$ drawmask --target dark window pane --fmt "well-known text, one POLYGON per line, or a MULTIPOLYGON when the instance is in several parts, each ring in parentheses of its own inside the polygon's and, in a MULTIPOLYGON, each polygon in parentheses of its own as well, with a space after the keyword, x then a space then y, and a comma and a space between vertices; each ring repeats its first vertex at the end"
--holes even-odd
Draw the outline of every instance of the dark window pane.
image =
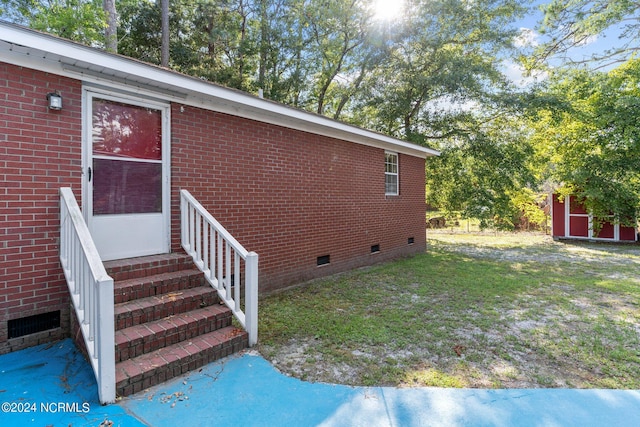
POLYGON ((157 213, 162 212, 162 164, 118 160, 94 159, 93 164, 93 215, 110 214, 157 213))
POLYGON ((397 194, 398 190, 397 181, 397 176, 395 175, 386 175, 385 180, 385 192, 388 194, 397 194))

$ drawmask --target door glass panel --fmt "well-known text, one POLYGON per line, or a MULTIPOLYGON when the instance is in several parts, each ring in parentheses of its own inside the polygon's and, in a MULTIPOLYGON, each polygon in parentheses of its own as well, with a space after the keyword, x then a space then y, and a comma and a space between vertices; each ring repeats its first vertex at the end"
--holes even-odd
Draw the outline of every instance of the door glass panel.
POLYGON ((92 104, 93 198, 93 215, 152 213, 162 213, 162 110, 126 104, 102 99, 94 98, 92 104))
POLYGON ((162 213, 162 163, 152 163, 95 158, 93 162, 94 173, 93 186, 93 215, 112 214, 155 213, 162 213))
POLYGON ((161 125, 162 117, 160 110, 94 98, 93 103, 93 129, 92 134, 93 154, 137 159, 162 160, 162 129, 161 125))

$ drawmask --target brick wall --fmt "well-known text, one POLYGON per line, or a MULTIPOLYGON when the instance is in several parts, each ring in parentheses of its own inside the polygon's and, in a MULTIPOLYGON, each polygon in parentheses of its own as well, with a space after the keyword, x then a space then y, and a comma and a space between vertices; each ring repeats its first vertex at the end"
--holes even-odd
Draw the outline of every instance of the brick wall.
POLYGON ((179 188, 187 189, 248 249, 260 254, 260 286, 262 293, 320 276, 400 256, 425 250, 425 224, 424 159, 399 155, 400 196, 385 196, 385 158, 383 150, 185 106, 172 105, 172 205, 173 219, 172 248, 179 249, 179 188), (317 257, 330 254, 330 265, 317 267, 317 257), (380 253, 371 254, 371 245, 380 245, 380 253), (414 239, 414 245, 407 244, 409 237, 414 239))
POLYGON ((0 225, 0 327, 0 354, 64 337, 69 331, 69 304, 68 293, 58 259, 59 217, 58 188, 64 186, 73 186, 76 197, 80 198, 81 135, 80 82, 28 69, 0 63, 0 225), (61 328, 10 340, 7 339, 7 320, 61 310, 61 328), (48 111, 46 94, 59 89, 63 97, 64 109, 60 111, 48 111))
MULTIPOLYGON (((172 249, 180 251, 178 189, 187 188, 246 248, 260 253, 261 291, 270 291, 313 278, 407 254, 425 251, 424 160, 400 154, 400 196, 384 196, 384 151, 338 140, 185 106, 172 105, 172 249), (330 265, 316 266, 317 256, 330 255, 330 265), (380 253, 371 254, 371 245, 380 245, 380 253), (414 244, 408 245, 407 238, 414 238, 414 244)), ((81 81, 1 63, 0 68, 0 229, 0 354, 68 336, 70 319, 68 291, 58 260, 59 223, 59 187, 70 186, 81 203, 81 81), (45 332, 7 340, 7 324, 9 320, 61 310, 61 327, 45 332), (48 111, 46 94, 56 90, 62 92, 63 111, 48 111)))

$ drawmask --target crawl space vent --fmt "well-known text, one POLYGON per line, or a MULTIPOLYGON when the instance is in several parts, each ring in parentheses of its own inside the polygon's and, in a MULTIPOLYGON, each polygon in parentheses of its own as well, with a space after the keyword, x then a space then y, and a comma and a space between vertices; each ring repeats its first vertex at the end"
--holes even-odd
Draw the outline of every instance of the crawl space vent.
POLYGON ((9 320, 8 323, 8 339, 16 338, 35 333, 57 328, 60 327, 60 310, 57 311, 35 315, 17 319, 9 320))
POLYGON ((326 265, 330 263, 330 255, 323 255, 325 256, 321 256, 317 257, 317 266, 319 266, 326 265))

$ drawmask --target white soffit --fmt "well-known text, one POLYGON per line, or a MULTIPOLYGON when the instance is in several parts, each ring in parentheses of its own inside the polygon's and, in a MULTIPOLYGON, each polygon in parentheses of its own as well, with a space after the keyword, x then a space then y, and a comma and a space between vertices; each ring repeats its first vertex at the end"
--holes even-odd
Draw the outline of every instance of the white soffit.
POLYGON ((19 26, 0 21, 0 59, 5 62, 75 78, 88 82, 119 87, 127 90, 250 119, 375 147, 424 158, 439 155, 438 151, 401 140, 271 101, 237 90, 231 89, 120 55, 113 54, 19 26))

